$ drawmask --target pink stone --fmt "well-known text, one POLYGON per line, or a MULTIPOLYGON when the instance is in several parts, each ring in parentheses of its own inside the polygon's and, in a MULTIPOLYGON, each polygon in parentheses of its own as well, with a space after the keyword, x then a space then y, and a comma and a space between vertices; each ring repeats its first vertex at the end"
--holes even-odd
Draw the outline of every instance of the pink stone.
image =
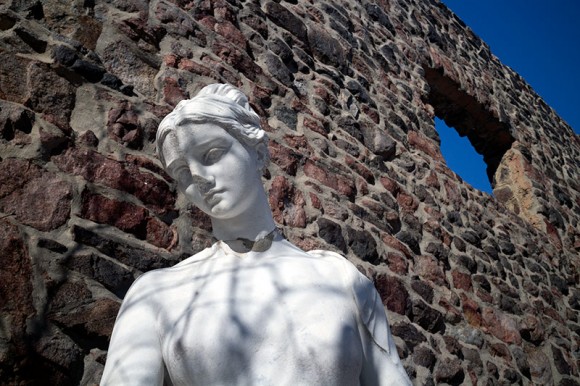
POLYGON ((402 315, 406 314, 410 306, 410 301, 408 292, 405 287, 403 282, 399 279, 393 276, 389 276, 385 274, 378 274, 375 279, 375 286, 381 297, 383 303, 389 311, 395 312, 402 315))
POLYGON ((518 324, 514 318, 498 310, 489 307, 485 307, 482 312, 482 318, 483 326, 487 328, 490 333, 506 343, 514 343, 518 345, 521 344, 521 337, 519 331, 518 324))
POLYGON ((72 195, 72 189, 69 183, 52 173, 48 172, 43 172, 38 168, 31 165, 29 171, 21 168, 26 166, 28 162, 8 159, 1 163, 0 168, 0 210, 6 213, 14 215, 18 221, 42 231, 49 231, 65 224, 70 215, 72 195), (6 168, 10 165, 16 168, 6 168), (23 174, 18 174, 19 169, 23 174))
POLYGON ((418 149, 424 153, 428 155, 435 160, 440 161, 444 161, 438 145, 434 141, 427 138, 421 134, 415 131, 409 131, 407 136, 409 143, 409 145, 418 149))
POLYGON ((453 280, 453 284, 455 288, 464 290, 465 291, 471 291, 472 289, 471 274, 456 270, 453 270, 451 273, 453 280))

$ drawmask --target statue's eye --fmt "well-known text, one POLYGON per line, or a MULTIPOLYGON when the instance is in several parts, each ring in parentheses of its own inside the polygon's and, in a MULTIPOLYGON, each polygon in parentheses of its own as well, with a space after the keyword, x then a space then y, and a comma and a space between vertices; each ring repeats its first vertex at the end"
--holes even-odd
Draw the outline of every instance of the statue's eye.
POLYGON ((189 170, 186 166, 180 165, 171 172, 170 174, 173 178, 179 182, 183 182, 192 176, 189 170))
POLYGON ((204 162, 206 165, 210 165, 218 161, 222 156, 225 153, 226 149, 222 148, 213 148, 206 152, 204 156, 204 162))

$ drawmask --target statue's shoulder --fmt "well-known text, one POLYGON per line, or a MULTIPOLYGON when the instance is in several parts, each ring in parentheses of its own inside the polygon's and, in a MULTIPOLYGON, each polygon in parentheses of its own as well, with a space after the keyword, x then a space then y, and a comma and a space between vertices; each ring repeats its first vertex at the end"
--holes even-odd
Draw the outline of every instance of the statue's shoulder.
POLYGON ((357 282, 363 281, 364 282, 369 281, 358 269, 354 264, 341 254, 332 251, 324 250, 312 250, 305 253, 315 258, 321 259, 329 263, 334 265, 342 271, 344 279, 348 281, 348 285, 350 286, 357 282))
POLYGON ((213 246, 201 251, 170 267, 157 269, 146 272, 138 277, 130 288, 134 291, 138 290, 143 287, 148 288, 152 287, 157 288, 162 287, 164 283, 170 282, 174 282, 178 276, 182 275, 186 271, 190 269, 195 269, 198 265, 211 258, 215 253, 213 246))

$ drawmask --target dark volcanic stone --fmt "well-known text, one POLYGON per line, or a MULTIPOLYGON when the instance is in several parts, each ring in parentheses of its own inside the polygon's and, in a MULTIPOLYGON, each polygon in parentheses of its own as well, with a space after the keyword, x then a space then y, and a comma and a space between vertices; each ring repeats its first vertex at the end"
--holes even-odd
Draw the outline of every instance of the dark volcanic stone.
POLYGON ((267 16, 276 24, 292 33, 298 38, 300 42, 307 43, 307 31, 306 27, 302 21, 290 11, 279 3, 271 2, 267 2, 264 7, 267 16))
POLYGON ((67 261, 67 267, 88 276, 100 283, 120 298, 124 297, 127 291, 134 280, 133 274, 125 268, 113 261, 105 258, 95 253, 77 254, 72 255, 67 261))
POLYGON ((400 322, 391 326, 391 331, 393 335, 398 337, 402 339, 408 347, 412 350, 416 346, 421 343, 426 341, 425 336, 415 327, 410 323, 400 322))
POLYGON ((348 245, 356 256, 363 260, 371 262, 375 262, 378 260, 377 245, 376 241, 370 233, 366 231, 358 230, 354 229, 350 227, 347 227, 346 232, 346 236, 348 241, 348 245))
POLYGON ((338 68, 343 71, 347 71, 347 65, 346 54, 342 45, 325 30, 312 23, 308 30, 308 38, 310 45, 315 57, 324 63, 338 68))
POLYGON ((144 272, 149 270, 171 266, 175 264, 176 260, 170 260, 171 256, 164 254, 158 249, 152 250, 146 250, 134 245, 130 245, 119 241, 115 241, 110 237, 101 236, 94 232, 76 225, 72 227, 73 237, 75 241, 95 248, 105 255, 116 259, 124 264, 144 272))
POLYGON ((346 243, 342 233, 341 227, 336 223, 332 221, 325 218, 318 218, 317 222, 319 230, 318 235, 328 243, 337 247, 340 251, 346 252, 346 243))
POLYGON ((396 236, 400 241, 408 245, 409 247, 415 254, 420 255, 421 253, 419 242, 421 236, 415 232, 408 231, 402 230, 396 236))
POLYGON ((553 345, 552 346, 552 352, 553 356, 552 357, 554 361, 555 366, 559 373, 563 375, 570 375, 572 371, 572 369, 570 365, 566 360, 562 352, 562 350, 557 347, 553 345))
POLYGON ((443 333, 445 330, 445 321, 442 313, 430 307, 424 302, 418 299, 413 301, 412 310, 412 321, 416 323, 422 327, 426 330, 433 333, 443 333))
POLYGON ((416 347, 413 353, 413 361, 416 365, 425 367, 432 370, 434 365, 435 365, 436 359, 434 352, 430 348, 422 346, 418 346, 420 347, 416 347))
POLYGON ((461 385, 465 377, 464 371, 461 366, 461 362, 457 359, 452 359, 446 358, 440 361, 435 370, 435 374, 434 374, 436 382, 441 383, 447 383, 453 385, 461 385))
POLYGON ((414 280, 411 284, 412 289, 416 291, 428 304, 432 304, 433 298, 434 293, 433 289, 430 285, 423 281, 418 280, 414 280))
POLYGON ((101 81, 105 72, 104 68, 100 66, 85 60, 78 59, 72 64, 71 69, 73 70, 84 77, 84 78, 93 83, 101 81))

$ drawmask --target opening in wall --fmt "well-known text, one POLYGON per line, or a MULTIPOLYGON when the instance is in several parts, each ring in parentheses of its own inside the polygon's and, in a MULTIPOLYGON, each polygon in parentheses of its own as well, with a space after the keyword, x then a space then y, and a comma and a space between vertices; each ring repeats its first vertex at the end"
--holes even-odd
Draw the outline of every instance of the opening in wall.
POLYGON ((486 165, 481 154, 477 153, 466 137, 461 137, 455 129, 449 127, 440 118, 435 118, 435 127, 441 139, 441 152, 448 166, 464 180, 477 189, 492 194, 492 189, 491 184, 486 172, 486 165))
MULTIPOLYGON (((473 149, 482 156, 486 167, 486 175, 492 189, 495 187, 495 174, 505 153, 510 149, 514 141, 507 124, 501 122, 472 96, 461 90, 459 85, 443 74, 443 70, 425 67, 425 76, 430 88, 427 102, 433 106, 436 117, 443 121, 447 127, 454 128, 460 137, 467 137, 473 149)), ((463 147, 453 148, 454 152, 462 151, 463 155, 468 150, 463 147)), ((446 127, 442 127, 441 131, 437 126, 439 134, 445 134, 446 127)), ((458 174, 463 177, 461 173, 448 164, 458 174)))

